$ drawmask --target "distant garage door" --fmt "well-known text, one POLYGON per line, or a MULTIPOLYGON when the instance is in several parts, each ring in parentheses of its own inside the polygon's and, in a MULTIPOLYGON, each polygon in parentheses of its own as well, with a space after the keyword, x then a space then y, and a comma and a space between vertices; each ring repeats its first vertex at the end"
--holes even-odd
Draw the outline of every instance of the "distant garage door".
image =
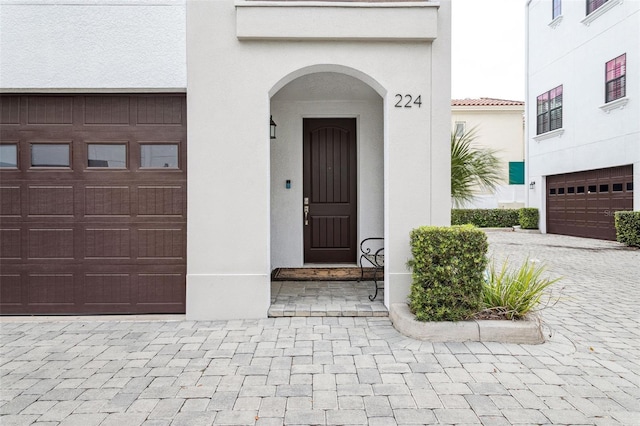
POLYGON ((616 233, 614 223, 614 211, 633 210, 633 169, 632 165, 552 176, 547 176, 547 231, 551 233, 601 239, 616 240, 616 233))
POLYGON ((0 314, 180 313, 185 311, 186 240, 186 104, 184 94, 119 95, 1 95, 0 103, 0 314))

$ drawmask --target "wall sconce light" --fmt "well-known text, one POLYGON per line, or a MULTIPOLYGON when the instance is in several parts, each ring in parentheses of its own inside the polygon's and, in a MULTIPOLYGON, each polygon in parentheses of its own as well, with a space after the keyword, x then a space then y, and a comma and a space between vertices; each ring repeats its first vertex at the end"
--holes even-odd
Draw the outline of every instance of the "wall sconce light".
POLYGON ((536 182, 535 181, 531 181, 529 185, 529 187, 531 190, 535 189, 536 182))
POLYGON ((276 139, 276 126, 277 126, 272 117, 271 115, 270 118, 270 139, 276 139))

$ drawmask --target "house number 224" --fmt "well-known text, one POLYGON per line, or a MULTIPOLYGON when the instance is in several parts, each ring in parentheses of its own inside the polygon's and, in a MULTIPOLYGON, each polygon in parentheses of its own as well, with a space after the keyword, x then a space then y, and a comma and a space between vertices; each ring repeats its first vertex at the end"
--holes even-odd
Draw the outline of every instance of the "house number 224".
POLYGON ((414 98, 412 95, 408 94, 403 95, 401 94, 396 94, 395 97, 397 101, 395 105, 396 108, 412 108, 414 104, 420 109, 422 104, 421 98, 421 94, 414 98))

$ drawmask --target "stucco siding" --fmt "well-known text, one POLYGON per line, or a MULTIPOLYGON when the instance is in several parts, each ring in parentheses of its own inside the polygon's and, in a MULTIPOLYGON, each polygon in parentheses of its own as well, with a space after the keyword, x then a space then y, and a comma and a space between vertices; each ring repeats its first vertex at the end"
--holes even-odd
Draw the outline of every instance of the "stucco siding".
MULTIPOLYGON (((305 114, 359 116, 359 150, 363 150, 363 136, 383 137, 383 181, 386 285, 392 287, 385 295, 385 301, 406 299, 411 277, 405 265, 410 255, 408 240, 410 230, 420 225, 444 221, 448 214, 448 140, 450 88, 449 81, 450 18, 448 1, 438 8, 438 38, 434 41, 331 41, 239 40, 235 31, 235 4, 231 1, 211 2, 189 2, 187 11, 189 144, 188 289, 193 281, 201 291, 205 285, 217 286, 223 279, 229 286, 250 276, 257 294, 243 306, 244 316, 265 316, 269 305, 268 290, 272 260, 296 257, 291 248, 281 254, 270 252, 287 244, 272 226, 274 208, 272 190, 283 191, 283 178, 292 180, 292 185, 299 185, 295 174, 287 177, 272 173, 279 160, 271 161, 272 149, 299 133, 300 119, 305 114), (294 103, 278 104, 277 92, 298 77, 321 72, 334 72, 354 77, 370 86, 382 100, 377 109, 382 111, 380 122, 371 124, 372 104, 347 101, 338 106, 322 102, 293 112, 294 103), (422 95, 422 108, 394 108, 396 93, 422 95), (278 140, 269 140, 269 115, 278 123, 278 140), (443 134, 446 138, 435 145, 431 141, 443 134)), ((190 312, 190 300, 211 292, 201 292, 194 287, 195 292, 188 292, 187 311, 192 318, 205 318, 215 314, 198 309, 190 312)), ((290 204, 296 210, 285 213, 299 222, 299 202, 292 188, 290 204)), ((327 5, 328 11, 340 19, 341 8, 327 5)), ((372 231, 380 226, 380 215, 367 225, 372 231)), ((233 295, 222 292, 216 296, 230 301, 233 295)), ((286 169, 299 176, 301 163, 298 170, 286 169)))
POLYGON ((185 0, 132 0, 125 3, 109 0, 76 0, 63 3, 45 0, 1 0, 0 12, 0 88, 6 91, 65 89, 69 91, 118 89, 184 91, 186 87, 186 33, 185 0))
MULTIPOLYGON (((528 5, 527 16, 528 32, 527 109, 528 179, 536 182, 535 190, 529 192, 529 205, 542 208, 542 217, 545 218, 545 176, 634 164, 634 187, 639 188, 638 171, 640 167, 640 84, 640 70, 637 65, 640 61, 640 3, 635 1, 613 1, 607 5, 605 11, 593 20, 585 19, 585 2, 562 2, 562 19, 551 25, 551 1, 535 0, 528 5), (563 84, 562 129, 548 137, 536 135, 536 97, 563 84), (622 54, 626 54, 626 100, 618 107, 611 109, 605 108, 605 63, 622 54)), ((640 197, 634 196, 634 209, 640 209, 640 197)), ((540 227, 545 230, 544 218, 540 227)))
POLYGON ((524 105, 521 106, 452 106, 452 129, 455 129, 455 122, 464 122, 468 132, 476 127, 475 145, 495 150, 497 156, 501 162, 500 168, 501 182, 493 193, 479 188, 473 201, 465 206, 478 208, 521 207, 525 204, 525 190, 523 185, 509 185, 509 162, 519 162, 524 161, 524 105))

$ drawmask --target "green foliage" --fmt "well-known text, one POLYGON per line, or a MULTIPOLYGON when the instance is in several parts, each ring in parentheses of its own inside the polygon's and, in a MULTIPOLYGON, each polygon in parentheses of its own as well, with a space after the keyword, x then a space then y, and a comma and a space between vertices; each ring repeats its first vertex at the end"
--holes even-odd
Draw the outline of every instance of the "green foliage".
POLYGON ((478 227, 511 227, 519 224, 519 211, 516 209, 451 209, 451 221, 452 225, 472 224, 478 227))
POLYGON ((488 247, 487 239, 484 232, 470 225, 442 227, 427 226, 414 229, 410 236, 413 259, 408 262, 413 277, 409 299, 410 308, 418 321, 456 321, 470 318, 480 308, 483 276, 487 261, 486 255, 488 247))
POLYGON ((522 229, 538 229, 539 217, 539 212, 537 208, 520 208, 519 211, 519 222, 522 229))
POLYGON ((502 180, 500 173, 500 160, 496 155, 497 151, 491 149, 474 146, 473 142, 476 136, 476 129, 474 128, 462 134, 458 134, 453 130, 451 134, 451 196, 455 207, 459 207, 465 203, 472 200, 474 192, 477 188, 493 191, 502 180))
POLYGON ((507 261, 504 262, 500 271, 496 270, 495 265, 491 264, 482 291, 483 303, 485 307, 482 313, 509 319, 522 319, 529 313, 538 310, 545 294, 545 290, 561 278, 551 279, 542 276, 545 270, 544 266, 536 264, 528 259, 517 269, 513 270, 508 268, 507 261))
POLYGON ((615 213, 615 222, 617 241, 625 244, 628 246, 640 247, 640 211, 619 211, 615 213))

